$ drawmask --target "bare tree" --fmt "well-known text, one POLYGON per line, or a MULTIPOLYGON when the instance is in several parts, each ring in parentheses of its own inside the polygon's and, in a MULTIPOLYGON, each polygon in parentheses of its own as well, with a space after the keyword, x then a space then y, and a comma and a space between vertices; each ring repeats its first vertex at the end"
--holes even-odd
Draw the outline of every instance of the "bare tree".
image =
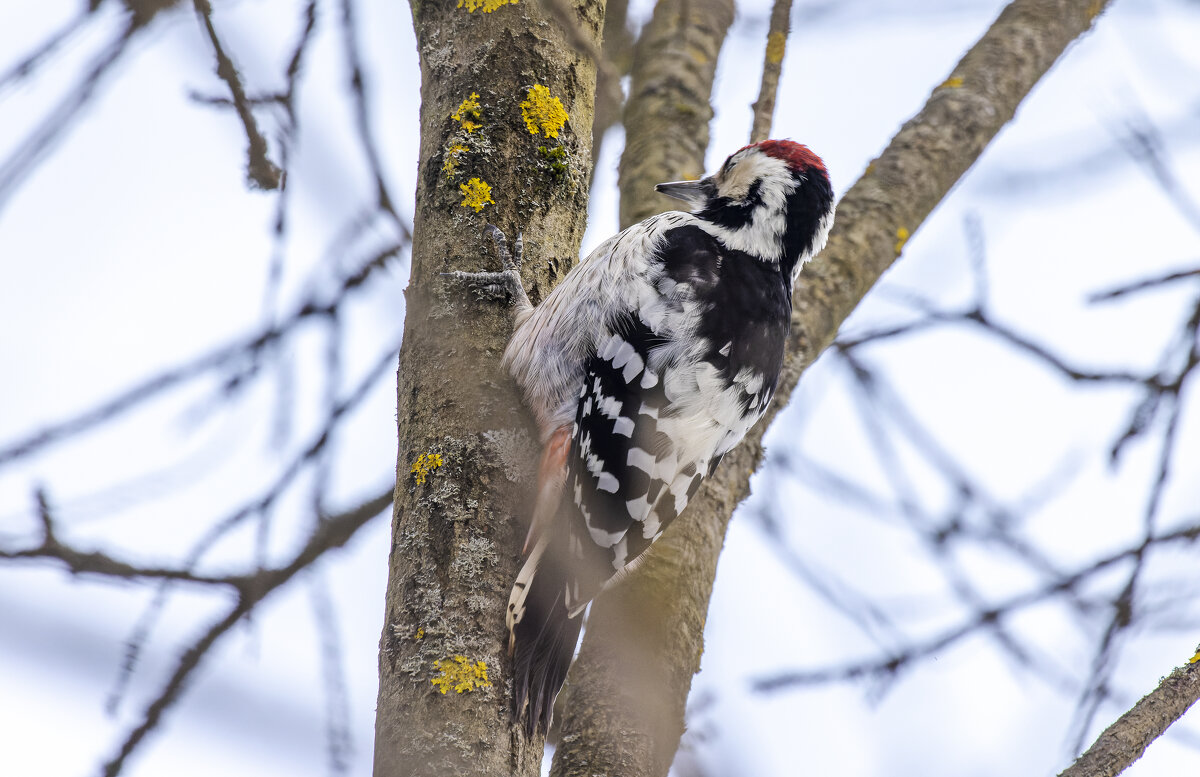
MULTIPOLYGON (((207 530, 173 563, 139 563, 137 550, 92 550, 65 530, 53 483, 33 489, 27 530, 4 534, 0 561, 59 565, 73 574, 153 585, 155 594, 129 641, 112 702, 118 705, 173 591, 214 589, 229 597, 223 614, 203 626, 101 768, 119 774, 223 639, 272 594, 319 570, 319 562, 392 503, 391 563, 380 652, 375 774, 536 774, 544 744, 509 725, 509 668, 501 615, 517 565, 538 441, 498 360, 511 327, 506 300, 474 296, 447 280, 447 274, 500 262, 485 224, 525 238, 524 280, 535 303, 573 266, 585 224, 594 134, 620 123, 626 133, 620 180, 622 227, 668 207, 651 185, 704 171, 714 78, 735 9, 731 2, 661 0, 637 36, 626 28, 626 6, 592 2, 485 0, 412 4, 422 83, 416 201, 411 231, 376 137, 358 2, 296 3, 293 36, 275 87, 260 87, 244 67, 219 3, 91 3, 0 77, 0 94, 47 69, 70 40, 111 12, 121 19, 112 38, 48 115, 0 163, 0 209, 5 208, 103 90, 131 45, 167 18, 193 13, 221 92, 195 91, 192 99, 225 115, 246 139, 245 178, 251 188, 275 192, 272 250, 261 326, 77 413, 0 444, 0 466, 17 467, 129 417, 176 391, 213 385, 203 411, 238 402, 263 383, 277 385, 275 427, 288 439, 296 387, 290 349, 319 354, 321 421, 308 438, 282 447, 278 469, 243 505, 211 517, 207 530), (281 288, 295 208, 287 181, 302 137, 299 115, 306 65, 324 24, 337 31, 357 149, 369 176, 371 206, 344 225, 330 247, 334 268, 289 305, 281 288), (399 350, 396 481, 334 508, 330 485, 346 420, 390 373, 399 350), (365 368, 349 368, 345 337, 357 301, 398 257, 412 256, 403 336, 380 337, 377 359, 365 368), (237 569, 212 571, 213 548, 253 524, 255 541, 237 569), (269 557, 270 536, 284 525, 298 537, 286 559, 269 557), (292 509, 298 491, 308 509, 292 509)), ((968 220, 975 294, 964 308, 883 288, 910 312, 899 322, 839 333, 839 328, 1069 45, 1092 26, 1107 4, 1098 0, 1013 0, 842 199, 828 249, 804 273, 796 295, 787 363, 768 421, 785 406, 802 373, 824 352, 844 369, 893 493, 885 496, 791 449, 764 458, 763 425, 734 453, 638 572, 596 602, 557 713, 553 774, 663 775, 677 754, 725 527, 758 469, 768 478, 798 479, 869 515, 896 514, 936 558, 963 616, 941 632, 914 638, 884 606, 808 560, 788 541, 778 505, 754 514, 796 576, 868 634, 883 634, 878 657, 759 678, 759 694, 866 678, 880 683, 978 634, 1078 699, 1073 749, 1077 753, 1113 691, 1112 676, 1126 633, 1174 600, 1158 601, 1147 589, 1161 551, 1189 547, 1200 534, 1200 516, 1165 522, 1161 499, 1173 476, 1191 375, 1200 361, 1200 302, 1164 347, 1156 370, 1086 367, 1020 331, 991 308, 981 225, 968 220), (1153 436, 1161 445, 1139 536, 1130 544, 1083 564, 1067 564, 1023 536, 1018 525, 1038 497, 1014 508, 993 497, 913 413, 873 355, 899 340, 945 329, 966 329, 1001 343, 1078 387, 1119 386, 1139 395, 1110 449, 1114 462, 1129 445, 1153 436), (1046 602, 1059 602, 1099 636, 1083 687, 1010 626, 1017 615, 1046 602), (1027 589, 997 601, 955 557, 965 547, 1017 560, 1035 579, 1027 589), (900 447, 917 451, 957 497, 941 512, 926 508, 909 482, 900 447), (1115 592, 1095 588, 1109 574, 1122 578, 1115 592)), ((1065 775, 1118 774, 1194 703, 1200 691, 1195 657, 1123 716, 1065 775)), ((1117 139, 1200 235, 1200 210, 1164 155, 1161 133, 1135 117, 1117 139)), ((768 136, 787 34, 790 5, 779 1, 764 28, 764 70, 754 113, 753 140, 768 136)), ((330 670, 329 769, 347 769, 335 641, 322 646, 330 670)), ((1200 270, 1188 267, 1096 293, 1097 306, 1191 282, 1200 270)), ((334 603, 314 592, 312 608, 327 623, 334 603)), ((812 3, 790 14, 795 21, 831 10, 812 3)))

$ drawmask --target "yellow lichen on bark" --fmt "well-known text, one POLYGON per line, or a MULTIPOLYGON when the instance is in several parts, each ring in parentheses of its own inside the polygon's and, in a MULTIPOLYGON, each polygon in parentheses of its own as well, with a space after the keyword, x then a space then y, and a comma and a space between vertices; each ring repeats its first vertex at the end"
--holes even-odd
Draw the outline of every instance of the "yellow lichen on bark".
POLYGON ((508 4, 517 4, 518 0, 459 0, 457 7, 466 9, 469 13, 473 13, 477 10, 481 9, 486 13, 490 13, 508 4))
POLYGON ((444 154, 444 160, 442 170, 446 175, 447 178, 452 178, 457 174, 460 161, 459 156, 470 149, 462 143, 452 143, 446 150, 444 154))
POLYGON ((781 32, 772 32, 768 37, 766 52, 767 61, 775 65, 780 64, 783 60, 786 48, 786 35, 781 32))
POLYGON ((414 463, 411 468, 410 472, 416 476, 416 484, 420 485, 424 484, 429 473, 443 465, 443 461, 440 454, 434 454, 422 453, 414 463))
POLYGON ((452 119, 459 122, 462 127, 469 133, 482 126, 482 116, 478 93, 472 92, 459 106, 457 110, 451 115, 452 119))
POLYGON ((472 692, 478 688, 493 687, 488 677, 486 663, 481 660, 473 663, 463 655, 455 655, 450 658, 434 661, 434 667, 440 673, 432 679, 432 683, 444 696, 451 688, 457 693, 472 692))
POLYGON ((460 184, 460 189, 464 197, 461 206, 474 209, 477 214, 488 204, 496 204, 491 195, 491 188, 489 184, 477 177, 472 177, 464 184, 460 184))
POLYGON ((548 137, 556 138, 569 117, 559 98, 551 96, 549 89, 545 86, 538 84, 530 88, 526 98, 520 105, 522 116, 531 134, 542 132, 548 137))

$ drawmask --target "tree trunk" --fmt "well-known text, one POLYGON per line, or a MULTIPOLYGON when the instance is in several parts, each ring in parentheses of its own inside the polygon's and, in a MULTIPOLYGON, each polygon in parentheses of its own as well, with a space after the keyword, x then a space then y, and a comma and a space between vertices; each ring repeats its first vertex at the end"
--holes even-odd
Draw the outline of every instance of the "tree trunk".
POLYGON ((660 0, 635 46, 630 91, 624 118, 626 140, 620 166, 620 222, 622 229, 657 213, 677 209, 680 203, 654 191, 654 185, 670 180, 697 179, 704 174, 704 159, 709 140, 708 125, 714 113, 709 103, 718 56, 734 14, 733 0, 660 0))
MULTIPOLYGON (((525 282, 535 302, 573 265, 585 224, 595 77, 594 65, 569 45, 562 31, 537 3, 496 0, 414 0, 412 7, 421 65, 422 89, 418 183, 405 333, 398 376, 398 462, 385 621, 381 638, 374 774, 379 775, 537 775, 543 751, 541 738, 529 742, 509 724, 510 675, 504 614, 523 536, 538 441, 512 382, 499 368, 499 358, 512 328, 507 306, 478 298, 440 273, 500 268, 480 233, 486 222, 497 224, 512 237, 522 230, 526 238, 525 282), (565 126, 555 116, 554 98, 566 109, 565 126)), ((581 0, 568 8, 585 35, 597 40, 603 20, 603 0, 581 0)))

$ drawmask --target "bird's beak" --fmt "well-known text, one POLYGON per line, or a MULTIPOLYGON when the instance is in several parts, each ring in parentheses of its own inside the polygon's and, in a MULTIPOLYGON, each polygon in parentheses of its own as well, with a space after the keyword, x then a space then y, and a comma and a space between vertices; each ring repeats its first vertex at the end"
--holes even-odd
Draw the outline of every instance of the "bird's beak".
POLYGON ((715 188, 709 178, 696 181, 682 181, 656 184, 655 188, 657 192, 687 202, 692 208, 697 209, 704 207, 715 193, 715 188))

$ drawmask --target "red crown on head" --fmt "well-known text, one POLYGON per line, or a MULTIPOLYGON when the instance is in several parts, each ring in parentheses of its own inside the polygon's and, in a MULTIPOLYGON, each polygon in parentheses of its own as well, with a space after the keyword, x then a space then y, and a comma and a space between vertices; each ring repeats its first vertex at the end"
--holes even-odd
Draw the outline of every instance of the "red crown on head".
POLYGON ((789 140, 766 140, 742 148, 756 148, 768 155, 786 162, 795 169, 811 169, 818 170, 828 177, 828 172, 822 160, 805 145, 789 140))

